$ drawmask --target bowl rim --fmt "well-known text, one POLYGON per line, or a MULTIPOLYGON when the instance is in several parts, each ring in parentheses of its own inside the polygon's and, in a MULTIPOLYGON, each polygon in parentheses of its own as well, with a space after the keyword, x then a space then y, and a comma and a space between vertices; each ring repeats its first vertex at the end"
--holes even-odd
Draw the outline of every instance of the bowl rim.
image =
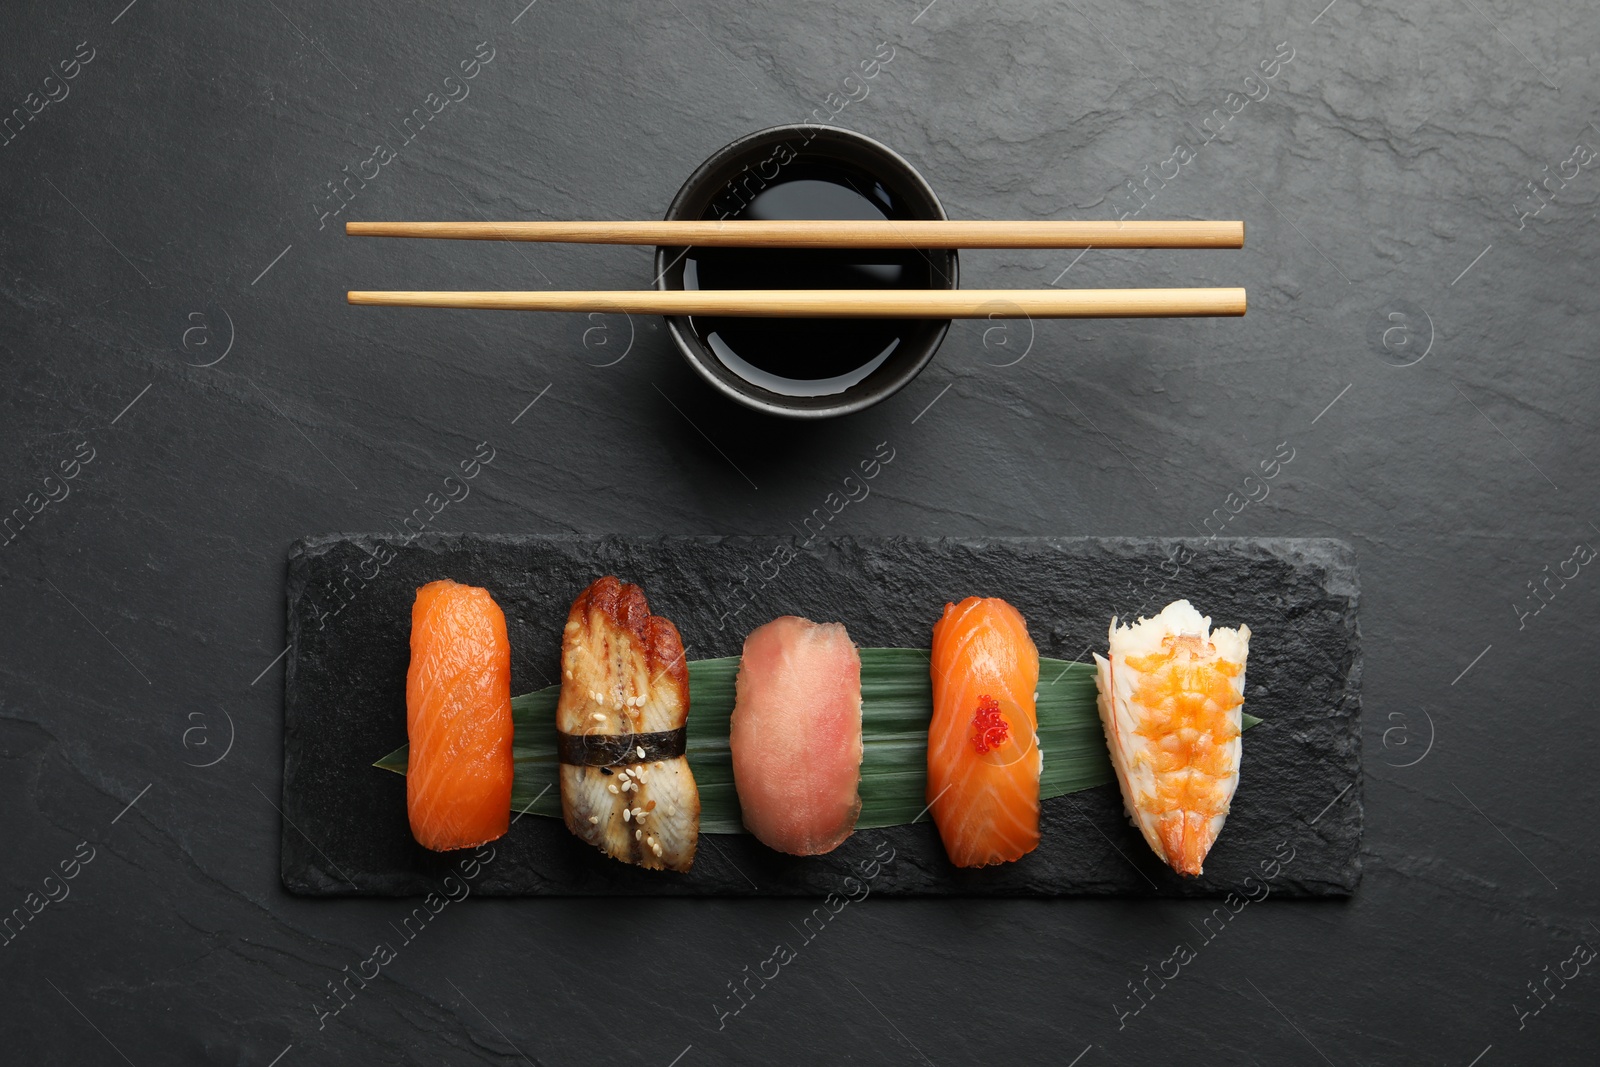
MULTIPOLYGON (((949 333, 951 319, 939 320, 925 343, 926 351, 893 375, 853 398, 826 405, 791 406, 782 396, 751 384, 741 389, 713 371, 708 362, 715 359, 690 329, 687 316, 664 316, 670 335, 686 362, 699 376, 721 394, 749 408, 772 415, 798 419, 831 418, 864 410, 889 398, 914 380, 933 358, 949 333)), ((948 218, 939 197, 917 168, 898 152, 874 138, 850 129, 821 123, 792 123, 767 127, 742 136, 716 150, 690 174, 671 201, 663 217, 670 221, 681 216, 689 199, 699 197, 712 175, 753 149, 804 136, 806 148, 820 138, 846 142, 881 158, 887 166, 898 170, 907 183, 933 209, 928 217, 940 220, 948 218)), ((667 273, 688 250, 675 246, 657 246, 654 257, 655 289, 668 290, 667 273)), ((949 257, 946 284, 936 288, 959 289, 959 257, 956 249, 939 249, 949 257)))

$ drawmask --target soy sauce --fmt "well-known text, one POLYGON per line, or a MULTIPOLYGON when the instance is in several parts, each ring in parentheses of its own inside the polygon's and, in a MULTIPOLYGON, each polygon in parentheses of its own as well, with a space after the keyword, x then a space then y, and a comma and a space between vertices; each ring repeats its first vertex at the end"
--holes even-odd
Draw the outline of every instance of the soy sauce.
MULTIPOLYGON (((888 361, 915 331, 927 325, 913 320, 869 319, 773 319, 694 316, 689 320, 693 331, 731 372, 759 387, 787 396, 812 397, 840 394, 888 361)), ((940 254, 900 249, 816 250, 812 249, 694 248, 685 259, 683 282, 685 289, 875 289, 928 288, 940 284, 935 263, 940 254)), ((757 220, 816 219, 878 220, 911 218, 906 206, 868 172, 842 164, 795 160, 747 199, 737 189, 719 199, 706 217, 757 220)))

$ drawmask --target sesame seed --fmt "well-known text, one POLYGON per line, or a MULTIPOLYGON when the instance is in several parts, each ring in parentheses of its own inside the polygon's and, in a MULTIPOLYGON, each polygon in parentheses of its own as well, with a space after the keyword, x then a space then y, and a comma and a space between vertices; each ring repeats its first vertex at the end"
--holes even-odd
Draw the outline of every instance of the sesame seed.
POLYGON ((604 713, 598 711, 593 714, 593 719, 598 722, 604 722, 606 717, 604 713))
POLYGON ((652 766, 657 770, 661 769, 663 765, 662 761, 658 760, 653 762, 652 766))
POLYGON ((657 805, 656 801, 652 800, 645 805, 644 810, 648 812, 654 810, 657 805))
POLYGON ((663 855, 662 847, 659 843, 652 846, 652 850, 655 856, 659 858, 663 855))
POLYGON ((656 840, 653 835, 646 838, 647 842, 653 848, 656 844, 656 840))
POLYGON ((636 751, 637 755, 640 759, 644 758, 646 754, 645 749, 641 746, 636 746, 636 751))
POLYGON ((589 817, 589 822, 592 824, 598 824, 599 820, 599 815, 593 815, 589 817))
POLYGON ((565 671, 565 677, 570 680, 574 677, 572 670, 569 669, 565 671))
POLYGON ((623 808, 623 817, 625 822, 629 821, 631 817, 631 810, 627 808, 623 808))
POLYGON ((618 786, 615 784, 607 784, 607 790, 612 794, 618 794, 619 792, 618 786))
POLYGON ((642 834, 642 830, 635 830, 635 840, 641 840, 643 835, 642 834))

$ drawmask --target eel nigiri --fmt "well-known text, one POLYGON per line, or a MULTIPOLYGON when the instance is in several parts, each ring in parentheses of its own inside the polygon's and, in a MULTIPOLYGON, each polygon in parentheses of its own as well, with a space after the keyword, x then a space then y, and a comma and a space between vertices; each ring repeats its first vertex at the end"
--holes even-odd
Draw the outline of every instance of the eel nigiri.
POLYGON ((1238 783, 1246 659, 1251 632, 1247 626, 1215 629, 1186 599, 1169 604, 1159 615, 1120 627, 1114 617, 1108 632, 1108 657, 1096 655, 1099 711, 1128 814, 1156 854, 1181 874, 1201 875, 1203 862, 1221 830, 1238 783))
POLYGON ((1001 599, 969 597, 958 605, 947 604, 942 618, 934 625, 931 664, 933 712, 929 730, 927 798, 950 861, 960 867, 976 867, 1017 860, 1038 845, 1042 754, 1038 744, 1035 700, 1039 675, 1039 656, 1020 612, 1001 599))
POLYGON ((561 689, 556 714, 563 814, 569 831, 620 861, 652 869, 690 870, 697 848, 700 807, 699 793, 685 754, 689 694, 687 665, 680 635, 670 620, 650 614, 643 589, 608 575, 593 582, 574 602, 563 632, 561 689))
POLYGON ((509 642, 503 613, 487 590, 442 579, 419 588, 414 602, 406 692, 409 759, 406 776, 408 812, 413 836, 424 847, 438 851, 474 847, 499 838, 508 831, 514 771, 509 642))
POLYGON ((860 654, 843 625, 785 615, 758 628, 745 637, 729 737, 735 782, 745 827, 769 848, 796 855, 818 855, 832 851, 852 833, 861 809, 859 786, 863 752, 860 654))

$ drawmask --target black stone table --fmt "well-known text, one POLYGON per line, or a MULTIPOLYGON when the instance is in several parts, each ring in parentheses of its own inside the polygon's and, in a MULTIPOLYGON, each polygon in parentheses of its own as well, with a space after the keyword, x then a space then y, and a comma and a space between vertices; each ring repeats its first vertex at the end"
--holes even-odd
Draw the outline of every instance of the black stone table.
POLYGON ((1592 852, 1597 527, 1596 212, 1600 210, 1600 103, 1590 77, 1600 29, 1583 3, 1157 3, 784 5, 412 4, 12 3, 0 41, 0 295, 4 640, 0 646, 1 1032, 5 1063, 449 1064, 1020 1063, 1586 1063, 1600 1028, 1600 866, 1592 852), (793 535, 822 507, 832 536, 1332 537, 1353 545, 1361 572, 1364 840, 1360 889, 1341 902, 1265 898, 1218 918, 1216 900, 861 899, 820 921, 802 899, 312 899, 281 886, 285 554, 308 533, 402 531, 419 508, 433 532, 793 535), (958 324, 920 379, 872 412, 816 426, 772 422, 721 402, 676 357, 659 320, 349 308, 347 288, 630 288, 650 282, 650 250, 345 239, 346 219, 655 217, 701 159, 738 134, 808 119, 860 129, 907 155, 958 218, 1244 218, 1243 251, 969 252, 960 265, 970 287, 1246 286, 1245 319, 958 324), (886 455, 866 495, 828 509, 860 462, 886 455), (465 496, 443 480, 477 463, 465 496))

